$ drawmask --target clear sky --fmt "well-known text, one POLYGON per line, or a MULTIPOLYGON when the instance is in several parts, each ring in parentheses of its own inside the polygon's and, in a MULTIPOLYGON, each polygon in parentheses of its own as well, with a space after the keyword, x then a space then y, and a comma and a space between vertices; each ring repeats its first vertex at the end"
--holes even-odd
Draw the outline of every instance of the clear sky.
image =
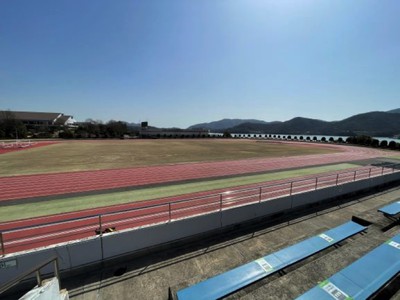
POLYGON ((0 0, 0 110, 41 111, 71 113, 79 122, 89 118, 107 121, 111 119, 132 122, 148 121, 153 126, 185 128, 196 123, 215 121, 224 118, 251 118, 269 121, 284 121, 299 116, 331 121, 343 119, 355 114, 371 111, 386 111, 400 107, 400 0, 379 0, 180 0, 0 0))

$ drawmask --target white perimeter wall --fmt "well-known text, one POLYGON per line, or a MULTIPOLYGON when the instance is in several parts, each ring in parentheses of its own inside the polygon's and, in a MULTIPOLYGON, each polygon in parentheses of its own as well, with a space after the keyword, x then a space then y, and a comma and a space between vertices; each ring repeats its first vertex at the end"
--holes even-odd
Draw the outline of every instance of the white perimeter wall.
MULTIPOLYGON (((117 232, 73 242, 58 245, 32 251, 6 255, 0 259, 0 286, 27 270, 55 255, 58 257, 60 271, 67 271, 97 263, 104 259, 110 259, 137 251, 196 235, 260 217, 263 217, 306 205, 355 192, 364 189, 371 188, 400 179, 400 172, 382 176, 313 191, 235 208, 229 209, 223 211, 158 225, 121 232, 117 232)), ((54 272, 51 264, 42 270, 42 274, 54 272)))

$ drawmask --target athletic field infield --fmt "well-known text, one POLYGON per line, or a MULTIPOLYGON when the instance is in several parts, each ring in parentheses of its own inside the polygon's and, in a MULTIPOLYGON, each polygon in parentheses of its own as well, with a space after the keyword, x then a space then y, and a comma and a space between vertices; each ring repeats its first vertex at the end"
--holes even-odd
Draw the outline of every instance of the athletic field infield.
POLYGON ((0 155, 0 177, 4 176, 66 172, 125 168, 199 162, 229 161, 256 158, 289 157, 316 154, 329 154, 342 151, 338 148, 327 144, 273 142, 250 140, 220 139, 197 139, 163 140, 101 140, 79 141, 64 141, 43 147, 33 148, 20 151, 7 153, 0 155))

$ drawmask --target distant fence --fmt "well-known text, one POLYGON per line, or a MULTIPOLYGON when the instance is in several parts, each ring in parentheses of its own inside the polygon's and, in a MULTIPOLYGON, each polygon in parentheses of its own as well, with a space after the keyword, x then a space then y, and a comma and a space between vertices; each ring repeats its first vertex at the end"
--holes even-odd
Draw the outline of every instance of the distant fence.
MULTIPOLYGON (((346 183, 377 177, 400 171, 400 164, 385 164, 378 166, 362 167, 354 170, 317 176, 299 180, 283 181, 248 188, 229 191, 154 205, 145 205, 141 207, 79 218, 74 218, 32 226, 20 227, 0 232, 0 254, 7 254, 94 236, 109 232, 151 226, 164 223, 168 223, 201 215, 218 212, 237 207, 256 203, 260 203, 279 198, 301 193, 342 185, 346 183)), ((292 200, 291 207, 297 206, 292 200)))
POLYGON ((29 147, 37 143, 33 142, 30 141, 32 140, 16 140, 14 141, 0 142, 0 149, 7 149, 24 148, 29 147))

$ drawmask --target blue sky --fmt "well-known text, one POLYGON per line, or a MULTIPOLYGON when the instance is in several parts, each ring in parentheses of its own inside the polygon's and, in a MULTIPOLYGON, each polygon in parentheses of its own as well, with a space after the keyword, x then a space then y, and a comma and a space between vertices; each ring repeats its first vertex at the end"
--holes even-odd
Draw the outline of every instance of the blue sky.
POLYGON ((284 121, 299 116, 331 121, 344 119, 354 114, 371 111, 386 111, 400 107, 400 1, 339 0, 119 0, 0 0, 0 109, 59 112, 72 114, 79 122, 89 118, 107 121, 111 119, 132 122, 149 121, 150 125, 185 128, 196 123, 214 121, 224 118, 251 118, 269 121, 284 121))

